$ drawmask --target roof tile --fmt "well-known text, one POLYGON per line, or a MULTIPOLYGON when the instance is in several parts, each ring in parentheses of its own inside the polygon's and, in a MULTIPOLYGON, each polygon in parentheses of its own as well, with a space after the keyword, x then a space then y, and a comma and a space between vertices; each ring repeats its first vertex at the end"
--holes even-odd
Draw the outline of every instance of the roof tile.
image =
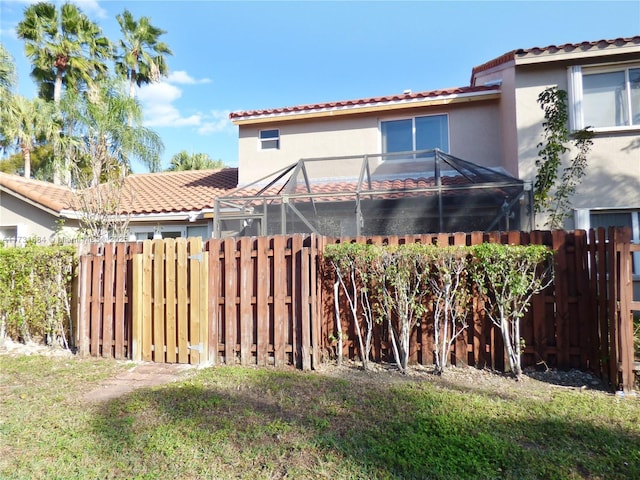
MULTIPOLYGON (((234 189, 237 185, 237 167, 213 170, 197 170, 143 174, 136 174, 126 177, 124 191, 125 199, 123 208, 131 214, 168 213, 197 211, 213 207, 215 197, 234 189)), ((71 189, 46 182, 0 173, 0 188, 12 191, 42 206, 58 212, 67 209, 71 209, 76 195, 71 189)))

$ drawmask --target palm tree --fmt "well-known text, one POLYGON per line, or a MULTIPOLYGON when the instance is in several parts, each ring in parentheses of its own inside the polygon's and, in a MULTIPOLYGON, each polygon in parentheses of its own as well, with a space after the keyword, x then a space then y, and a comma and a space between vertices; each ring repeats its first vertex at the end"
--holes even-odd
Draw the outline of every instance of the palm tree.
POLYGON ((201 170, 206 169, 217 169, 224 168, 227 166, 220 160, 213 160, 208 154, 202 153, 189 154, 187 151, 183 150, 172 157, 170 163, 169 171, 201 170))
POLYGON ((75 151, 75 164, 80 164, 84 160, 91 165, 91 185, 97 185, 105 176, 109 177, 114 169, 121 173, 130 172, 131 158, 138 158, 152 171, 157 171, 159 166, 159 158, 163 148, 162 141, 156 133, 142 126, 142 109, 137 100, 128 97, 121 86, 112 80, 103 83, 101 88, 82 93, 67 90, 63 99, 62 106, 68 120, 74 123, 74 135, 78 140, 78 147, 75 151))
POLYGON ((3 103, 10 93, 16 79, 15 65, 11 56, 0 42, 0 97, 3 103))
POLYGON ((164 55, 172 55, 172 52, 164 42, 159 41, 159 37, 167 32, 150 24, 150 17, 141 17, 137 22, 126 8, 123 13, 116 16, 119 25, 124 38, 119 41, 119 52, 116 67, 117 72, 129 81, 129 97, 135 97, 135 85, 139 86, 156 82, 168 74, 168 68, 166 64, 164 55))
POLYGON ((54 120, 52 104, 39 98, 31 100, 16 94, 0 112, 0 129, 3 143, 16 145, 22 153, 24 164, 24 178, 31 178, 31 153, 39 141, 51 140, 59 132, 59 127, 54 120))
POLYGON ((53 3, 41 2, 30 6, 25 10, 24 19, 17 25, 17 36, 25 41, 25 54, 31 61, 33 66, 32 75, 40 85, 53 83, 53 101, 59 105, 64 83, 77 85, 81 81, 90 85, 96 78, 103 76, 107 71, 106 61, 112 57, 112 46, 109 40, 103 36, 100 27, 93 22, 75 5, 68 3, 63 4, 59 12, 53 3))

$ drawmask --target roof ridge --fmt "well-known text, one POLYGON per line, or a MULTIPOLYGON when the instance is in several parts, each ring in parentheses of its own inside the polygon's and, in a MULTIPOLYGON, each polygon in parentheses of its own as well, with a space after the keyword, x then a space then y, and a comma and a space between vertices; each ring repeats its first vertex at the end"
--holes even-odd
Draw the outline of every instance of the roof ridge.
POLYGON ((470 85, 473 85, 473 80, 476 74, 504 64, 516 58, 516 56, 523 56, 529 54, 537 54, 545 52, 554 53, 562 50, 582 48, 590 48, 601 45, 606 46, 616 45, 619 46, 630 43, 640 43, 640 35, 636 35, 631 37, 619 37, 612 39, 604 39, 593 41, 585 41, 574 43, 554 44, 543 47, 533 47, 525 49, 521 48, 512 50, 472 68, 470 85))
POLYGON ((392 94, 384 96, 369 97, 347 100, 332 101, 298 105, 256 110, 236 111, 230 113, 228 118, 233 119, 249 116, 274 114, 283 113, 292 113, 331 108, 360 106, 378 103, 385 103, 397 101, 415 100, 432 97, 497 90, 497 86, 460 86, 430 90, 392 94))

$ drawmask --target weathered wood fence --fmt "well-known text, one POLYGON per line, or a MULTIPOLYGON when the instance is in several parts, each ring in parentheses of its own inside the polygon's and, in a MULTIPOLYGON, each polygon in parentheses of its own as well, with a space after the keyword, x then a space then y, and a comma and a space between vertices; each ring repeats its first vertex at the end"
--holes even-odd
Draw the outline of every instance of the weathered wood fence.
POLYGON ((173 239, 126 243, 93 244, 80 256, 77 335, 79 354, 161 362, 278 365, 292 364, 307 369, 318 365, 320 354, 320 317, 317 298, 317 238, 312 236, 294 235, 288 236, 228 239, 223 240, 173 239))
MULTIPOLYGON (((583 231, 464 233, 394 237, 333 238, 305 235, 198 240, 184 239, 91 245, 80 257, 76 340, 79 354, 162 362, 276 365, 291 364, 303 369, 315 368, 326 353, 337 354, 330 339, 335 333, 331 272, 322 272, 321 254, 326 244, 349 241, 396 244, 415 242, 449 245, 472 245, 484 242, 512 244, 543 244, 555 249, 555 284, 536 297, 521 326, 525 342, 524 367, 544 363, 550 367, 583 369, 595 372, 615 387, 632 388, 634 379, 633 310, 640 310, 640 302, 632 301, 632 254, 639 246, 631 244, 629 229, 583 231)), ((468 333, 455 344, 452 363, 502 369, 506 366, 500 333, 476 306, 468 333)), ((428 322, 423 322, 412 338, 411 361, 431 365, 433 348, 428 322)), ((372 357, 380 362, 391 358, 382 326, 376 333, 372 357)), ((357 344, 347 340, 342 354, 357 357, 357 344)))

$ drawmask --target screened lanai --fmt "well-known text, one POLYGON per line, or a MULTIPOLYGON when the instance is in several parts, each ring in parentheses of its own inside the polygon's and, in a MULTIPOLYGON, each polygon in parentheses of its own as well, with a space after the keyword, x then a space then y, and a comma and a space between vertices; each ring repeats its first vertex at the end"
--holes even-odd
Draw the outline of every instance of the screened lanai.
POLYGON ((342 157, 304 159, 215 200, 214 237, 269 235, 299 233, 316 233, 329 236, 344 236, 405 235, 430 233, 530 229, 531 187, 525 182, 494 169, 487 168, 453 156, 436 149, 389 154, 377 154, 342 157))

